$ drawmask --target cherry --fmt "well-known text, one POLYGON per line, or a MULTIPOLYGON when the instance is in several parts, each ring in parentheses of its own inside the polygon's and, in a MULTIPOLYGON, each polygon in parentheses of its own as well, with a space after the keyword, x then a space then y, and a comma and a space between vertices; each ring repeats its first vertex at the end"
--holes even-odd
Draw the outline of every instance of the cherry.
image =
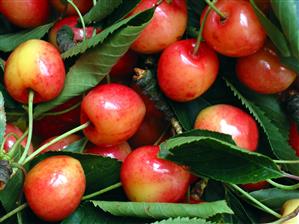
MULTIPOLYGON (((59 151, 63 150, 73 143, 81 139, 81 137, 77 135, 73 134, 72 134, 49 146, 42 151, 42 153, 44 153, 50 151, 59 151)), ((57 137, 59 136, 55 136, 48 139, 41 143, 40 147, 48 143, 57 137)))
MULTIPOLYGON (((65 113, 56 115, 47 115, 40 119, 36 120, 34 120, 34 127, 33 131, 36 136, 41 140, 44 140, 54 136, 58 136, 76 127, 81 124, 80 123, 80 106, 77 107, 65 113)), ((81 96, 77 97, 74 97, 50 111, 50 113, 61 112, 68 109, 72 107, 81 101, 81 96)))
POLYGON ((294 122, 292 122, 290 126, 289 138, 289 142, 292 147, 293 147, 296 152, 296 154, 299 158, 299 133, 297 124, 294 122))
POLYGON ((125 160, 122 165, 120 176, 122 185, 127 196, 131 201, 148 202, 177 202, 182 198, 187 191, 190 178, 189 172, 182 167, 170 161, 157 158, 157 154, 159 150, 159 146, 145 146, 134 150, 125 160))
MULTIPOLYGON (((19 138, 23 135, 23 133, 18 127, 13 124, 9 123, 7 123, 6 126, 5 133, 4 137, 8 136, 7 135, 12 133, 14 135, 10 135, 6 140, 4 144, 4 148, 5 152, 9 152, 10 150, 13 146, 17 140, 16 137, 19 138)), ((27 138, 25 138, 21 143, 22 147, 25 148, 27 142, 27 138)), ((34 146, 30 145, 29 153, 30 155, 33 151, 33 147, 34 146)))
POLYGON ((81 105, 81 122, 82 124, 90 120, 91 124, 83 130, 83 131, 87 138, 93 143, 100 146, 105 146, 116 145, 128 140, 128 139, 134 135, 141 123, 144 117, 146 111, 145 106, 141 98, 134 90, 126 86, 119 84, 103 84, 105 85, 100 85, 91 90, 84 98, 81 105))
POLYGON ((254 191, 262 189, 268 186, 269 185, 267 181, 262 181, 255 183, 243 184, 240 186, 244 189, 248 191, 254 191))
POLYGON ((262 49, 251 55, 237 59, 236 72, 239 80, 245 85, 252 90, 259 93, 266 94, 273 94, 281 92, 285 90, 293 83, 296 78, 296 73, 282 65, 279 58, 274 49, 271 45, 266 44, 262 49))
MULTIPOLYGON (((65 26, 67 26, 72 29, 73 33, 73 42, 76 43, 81 42, 84 38, 84 33, 83 28, 79 27, 77 27, 78 23, 78 17, 74 16, 70 16, 62 19, 55 23, 55 24, 52 28, 49 33, 49 41, 59 49, 56 38, 57 38, 57 34, 60 29, 65 26)), ((93 27, 86 27, 86 38, 88 38, 92 37, 92 36, 94 29, 93 27)))
POLYGON ((182 40, 174 43, 165 49, 161 55, 158 65, 158 71, 157 76, 159 85, 162 91, 166 96, 175 101, 184 102, 192 100, 198 97, 206 91, 213 83, 216 79, 219 67, 219 62, 216 53, 208 46, 204 43, 201 43, 198 53, 194 56, 193 52, 196 42, 193 38, 188 40, 182 40))
POLYGON ((130 145, 126 142, 124 142, 118 145, 107 147, 94 146, 86 149, 85 152, 88 153, 99 155, 104 157, 108 157, 120 160, 120 161, 124 161, 125 158, 131 153, 131 149, 130 145))
MULTIPOLYGON (((225 18, 220 18, 222 17, 212 10, 207 17, 203 32, 203 36, 207 43, 218 52, 226 56, 237 57, 246 56, 254 53, 262 47, 266 38, 266 34, 255 13, 250 3, 245 0, 218 0, 214 5, 224 14, 225 18)), ((201 23, 207 9, 201 15, 201 23)))
POLYGON ((85 191, 86 182, 83 168, 78 160, 68 156, 53 156, 41 161, 31 169, 25 177, 24 188, 23 188, 25 196, 29 206, 38 217, 46 221, 59 221, 70 215, 79 205, 82 197, 85 191))
MULTIPOLYGON (((160 4, 156 8, 154 15, 151 21, 148 26, 144 29, 138 38, 131 47, 134 51, 145 54, 150 54, 159 52, 168 46, 176 41, 181 38, 186 29, 187 23, 187 8, 185 0, 172 0, 170 4, 164 1, 160 4)), ((131 14, 136 14, 152 7, 159 1, 156 0, 142 0, 136 7, 131 14)))
POLYGON ((246 149, 250 151, 256 151, 257 148, 259 135, 257 125, 254 119, 248 114, 242 110, 234 106, 223 104, 216 105, 210 106, 200 111, 197 117, 193 128, 213 131, 231 135, 236 144, 240 147, 246 149))
MULTIPOLYGON (((60 0, 50 0, 50 2, 55 9, 59 12, 62 13, 67 13, 65 14, 69 16, 72 15, 77 15, 77 13, 75 9, 68 3, 64 3, 64 1, 60 0)), ((77 7, 81 13, 81 14, 85 14, 92 6, 93 5, 92 0, 72 0, 73 2, 77 7)))
POLYGON ((0 0, 0 12, 13 24, 23 28, 31 28, 39 26, 47 22, 49 15, 49 5, 48 0, 0 0))
POLYGON ((33 39, 25 42, 18 46, 10 55, 5 65, 4 78, 5 86, 10 95, 16 100, 22 103, 28 103, 28 90, 31 89, 35 91, 34 102, 36 103, 50 100, 58 96, 62 89, 63 89, 65 77, 65 70, 63 61, 57 49, 51 44, 45 41, 33 39))

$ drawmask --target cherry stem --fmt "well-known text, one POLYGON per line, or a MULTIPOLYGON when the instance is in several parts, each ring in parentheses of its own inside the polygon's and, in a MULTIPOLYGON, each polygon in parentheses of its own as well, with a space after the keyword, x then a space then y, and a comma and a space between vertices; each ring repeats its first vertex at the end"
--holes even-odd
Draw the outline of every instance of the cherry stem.
POLYGON ((80 19, 82 25, 83 31, 83 42, 86 38, 86 28, 84 20, 82 15, 80 11, 76 5, 74 4, 72 0, 67 0, 68 3, 74 8, 78 15, 80 19))
POLYGON ((299 160, 273 160, 275 163, 280 164, 299 164, 299 160))
POLYGON ((27 174, 27 172, 25 168, 19 164, 14 162, 11 164, 11 166, 21 170, 24 176, 24 178, 27 174))
POLYGON ((206 21, 208 15, 211 10, 211 7, 208 7, 208 9, 205 14, 200 28, 197 38, 196 44, 193 51, 193 55, 197 55, 199 50, 200 44, 202 40, 202 34, 206 21))
POLYGON ((106 75, 106 80, 107 84, 110 84, 111 82, 111 78, 109 74, 106 75))
POLYGON ((171 122, 170 120, 172 126, 177 134, 182 134, 183 133, 182 128, 178 121, 174 118, 171 118, 171 122))
POLYGON ((24 151, 23 152, 21 157, 18 162, 20 164, 24 163, 23 162, 26 158, 29 151, 32 138, 33 126, 33 107, 34 91, 32 90, 29 91, 28 100, 28 135, 27 140, 24 151))
POLYGON ((20 165, 23 165, 30 161, 31 160, 39 154, 45 149, 50 146, 64 138, 65 138, 70 135, 82 130, 89 126, 90 122, 87 122, 83 124, 57 137, 53 139, 49 142, 43 145, 37 149, 31 154, 26 158, 26 160, 20 165))
POLYGON ((214 11, 223 19, 224 19, 227 17, 214 5, 215 1, 215 0, 211 2, 210 0, 205 0, 205 1, 213 10, 214 11))
POLYGON ((244 196, 249 200, 256 204, 259 207, 266 212, 278 218, 281 218, 281 215, 265 205, 252 196, 247 192, 245 191, 241 188, 235 184, 229 184, 230 188, 231 187, 240 193, 244 196))
POLYGON ((64 114, 69 112, 75 109, 81 105, 81 102, 78 103, 64 110, 56 112, 48 112, 43 114, 43 118, 45 116, 55 116, 64 114))
POLYGON ((290 185, 285 185, 281 184, 269 179, 266 180, 266 181, 275 187, 283 190, 290 190, 288 191, 292 190, 295 190, 299 188, 299 182, 298 184, 290 185))
POLYGON ((82 200, 86 200, 100 195, 107 192, 118 188, 122 186, 123 185, 119 182, 120 183, 117 183, 108 187, 98 191, 90 194, 88 195, 83 196, 81 200, 84 201, 82 200))
POLYGON ((83 152, 89 140, 86 138, 83 143, 81 148, 80 148, 79 152, 83 152))
POLYGON ((8 153, 8 154, 12 159, 15 154, 17 149, 21 142, 25 139, 28 134, 28 131, 30 130, 27 129, 20 138, 18 138, 14 144, 11 149, 8 153))
POLYGON ((16 208, 0 218, 0 223, 4 221, 17 213, 25 209, 28 205, 29 204, 25 203, 21 205, 16 208))
POLYGON ((291 179, 293 179, 299 181, 299 176, 294 175, 284 172, 282 172, 284 176, 285 177, 291 179))
POLYGON ((94 7, 97 3, 97 1, 95 0, 93 0, 93 5, 94 7))
POLYGON ((0 151, 0 155, 1 155, 5 154, 4 147, 4 145, 8 138, 12 136, 16 138, 17 140, 18 136, 14 133, 8 133, 4 138, 1 144, 0 151))

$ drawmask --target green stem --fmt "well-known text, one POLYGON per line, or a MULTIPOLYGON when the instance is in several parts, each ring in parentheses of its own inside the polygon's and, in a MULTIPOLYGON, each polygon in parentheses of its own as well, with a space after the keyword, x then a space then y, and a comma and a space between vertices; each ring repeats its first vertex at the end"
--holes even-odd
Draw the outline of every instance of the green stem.
POLYGON ((12 158, 13 158, 15 154, 18 147, 21 143, 26 137, 28 134, 29 130, 27 129, 20 138, 18 138, 16 142, 14 144, 11 149, 8 153, 8 155, 12 158))
POLYGON ((0 153, 2 156, 5 152, 4 149, 4 145, 9 137, 13 136, 13 138, 14 136, 16 140, 18 137, 16 134, 11 132, 12 133, 8 133, 4 138, 1 144, 0 153))
POLYGON ((42 152, 45 149, 55 143, 68 136, 84 129, 89 126, 90 122, 87 122, 83 124, 57 137, 53 139, 49 142, 43 145, 37 149, 31 154, 26 158, 26 160, 20 165, 23 165, 30 161, 31 160, 36 156, 42 152))
POLYGON ((215 2, 214 1, 212 2, 209 0, 205 0, 205 1, 213 10, 214 11, 223 19, 227 18, 226 17, 214 4, 215 2))
POLYGON ((262 209, 266 212, 278 218, 281 218, 281 215, 270 208, 266 206, 255 198, 238 186, 234 184, 229 184, 229 186, 230 186, 239 192, 249 200, 256 204, 256 205, 262 209))
POLYGON ((88 195, 84 195, 86 196, 82 197, 82 200, 86 200, 96 196, 98 196, 102 194, 115 189, 120 187, 121 186, 123 185, 119 182, 120 183, 117 183, 101 190, 90 194, 88 195))
POLYGON ((55 116, 64 114, 69 112, 73 110, 81 105, 81 102, 78 103, 64 110, 56 112, 48 112, 43 114, 43 116, 55 116))
POLYGON ((202 35, 203 29, 205 25, 206 21, 208 15, 211 10, 211 7, 208 7, 208 9, 205 14, 201 25, 200 28, 197 38, 196 44, 193 51, 193 55, 197 55, 199 50, 200 44, 202 40, 202 35))
POLYGON ((273 160, 275 163, 280 164, 299 164, 299 160, 273 160))
POLYGON ((111 82, 111 78, 109 74, 107 74, 106 77, 107 84, 110 84, 111 82))
POLYGON ((21 157, 18 162, 20 164, 22 164, 24 160, 25 160, 27 155, 29 151, 32 138, 33 124, 33 107, 34 91, 32 90, 29 91, 28 102, 28 136, 24 151, 21 157))
POLYGON ((28 205, 29 204, 25 203, 21 205, 16 208, 0 218, 0 223, 4 221, 17 213, 25 209, 28 205))
POLYGON ((82 145, 81 149, 78 151, 82 153, 84 150, 89 140, 88 141, 87 137, 82 145))
POLYGON ((80 11, 76 5, 74 4, 72 0, 67 0, 67 1, 76 11, 80 19, 82 25, 83 31, 83 42, 86 38, 86 28, 84 20, 82 15, 80 11))
POLYGON ((95 6, 97 2, 96 0, 93 0, 93 6, 95 6))
POLYGON ((269 179, 266 180, 266 181, 275 187, 283 190, 295 190, 299 188, 299 182, 298 184, 290 185, 285 185, 281 184, 269 179))
POLYGON ((295 180, 299 181, 299 176, 294 175, 284 172, 282 172, 284 176, 284 177, 295 180))

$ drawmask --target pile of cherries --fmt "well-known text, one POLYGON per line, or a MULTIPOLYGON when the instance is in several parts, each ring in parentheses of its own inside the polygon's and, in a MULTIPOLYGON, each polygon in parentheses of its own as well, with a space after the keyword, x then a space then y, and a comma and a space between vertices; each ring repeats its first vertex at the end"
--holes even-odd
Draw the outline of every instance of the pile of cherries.
MULTIPOLYGON (((117 159, 123 161, 120 176, 122 186, 129 200, 140 202, 187 202, 186 196, 189 186, 198 180, 184 167, 157 157, 159 150, 159 143, 175 134, 161 112, 139 87, 131 83, 134 68, 141 55, 159 55, 157 67, 157 82, 162 93, 170 100, 178 102, 189 102, 201 96, 214 84, 219 71, 219 54, 236 59, 236 72, 238 80, 252 91, 262 94, 278 94, 288 89, 295 80, 297 74, 281 64, 275 48, 267 38, 265 31, 248 0, 218 0, 211 6, 207 5, 200 18, 201 34, 198 39, 182 39, 187 27, 187 4, 185 0, 160 1, 154 0, 142 0, 129 15, 133 15, 156 5, 155 13, 150 23, 113 68, 108 76, 112 79, 108 83, 104 80, 84 95, 73 98, 43 116, 33 121, 33 134, 40 144, 33 143, 30 134, 19 143, 28 153, 19 161, 21 166, 36 156, 49 151, 60 151, 85 136, 88 140, 84 152, 117 159), (53 139, 78 126, 84 127, 82 133, 69 135, 53 144, 49 144, 53 139)), ((49 19, 51 7, 58 13, 64 13, 64 17, 58 20, 50 31, 47 40, 32 39, 24 42, 11 52, 6 61, 4 72, 4 83, 7 91, 14 100, 22 104, 26 104, 31 101, 35 104, 52 100, 60 94, 64 87, 66 70, 57 41, 57 34, 62 27, 67 26, 72 30, 74 45, 84 40, 83 28, 78 26, 78 18, 73 7, 58 0, 23 0, 0 0, 0 12, 10 23, 22 28, 32 28, 45 24, 49 19)), ((78 160, 66 155, 50 157, 41 161, 26 174, 24 185, 24 194, 31 209, 40 218, 47 221, 59 221, 67 217, 78 207, 85 192, 86 183, 84 171, 78 160)), ((256 151, 259 143, 259 133, 257 123, 248 112, 235 106, 226 104, 216 104, 199 111, 193 129, 209 130, 231 135, 237 145, 250 151, 256 151)), ((4 150, 6 154, 15 149, 14 144, 25 134, 11 122, 6 125, 4 150)), ((92 0, 72 0, 83 15, 92 7, 92 0)), ((299 154, 299 136, 295 125, 292 125, 290 142, 299 154)), ((261 182, 242 186, 248 190, 258 189, 268 184, 261 182)), ((89 38, 102 30, 87 26, 85 36, 89 38)), ((269 4, 263 6, 263 10, 268 10, 269 4)))

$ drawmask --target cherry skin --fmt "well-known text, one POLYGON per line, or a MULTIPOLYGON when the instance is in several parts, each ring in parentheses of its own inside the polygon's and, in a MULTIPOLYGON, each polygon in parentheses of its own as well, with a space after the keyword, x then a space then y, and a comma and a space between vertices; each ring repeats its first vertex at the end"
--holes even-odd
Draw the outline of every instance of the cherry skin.
MULTIPOLYGON (((245 0, 218 0, 214 5, 227 17, 223 20, 216 12, 210 11, 203 30, 203 37, 212 48, 221 54, 232 57, 237 57, 246 56, 254 53, 262 47, 266 38, 266 34, 255 13, 250 3, 245 0)), ((206 9, 201 17, 201 22, 202 22, 206 9)))
POLYGON ((118 145, 107 147, 94 146, 86 149, 85 152, 86 153, 94 154, 99 155, 104 157, 108 157, 122 161, 124 161, 127 156, 131 153, 131 149, 130 145, 126 142, 124 142, 118 145))
POLYGON ((289 142, 290 144, 296 152, 296 154, 299 158, 299 133, 297 125, 295 122, 292 122, 290 126, 289 138, 289 142))
POLYGON ((246 149, 250 151, 255 151, 257 148, 259 135, 257 125, 254 119, 248 114, 242 110, 234 106, 223 104, 216 105, 210 106, 201 111, 197 116, 194 126, 195 129, 200 129, 213 131, 231 135, 236 144, 240 147, 246 149))
MULTIPOLYGON (((54 136, 58 136, 80 125, 80 106, 77 107, 65 113, 57 115, 47 115, 40 119, 34 120, 34 125, 33 131, 36 137, 37 136, 40 140, 44 140, 54 136)), ((60 112, 68 109, 81 101, 81 96, 77 97, 75 97, 58 106, 49 112, 60 112)))
POLYGON ((240 186, 244 189, 248 191, 254 191, 266 188, 269 184, 267 181, 262 181, 255 183, 243 184, 240 186))
POLYGON ((157 158, 157 154, 159 150, 159 146, 145 146, 134 150, 125 160, 122 165, 120 176, 122 185, 127 196, 131 201, 144 202, 177 202, 184 196, 188 189, 190 177, 190 173, 181 166, 169 161, 157 158))
POLYGON ((82 197, 85 191, 86 184, 85 175, 82 166, 78 160, 68 156, 64 156, 53 156, 41 161, 31 169, 25 177, 24 188, 23 188, 26 199, 31 210, 41 219, 47 221, 59 221, 70 215, 79 206, 82 197))
POLYGON ((297 76, 295 72, 287 68, 281 64, 278 56, 271 45, 266 44, 264 47, 257 52, 251 55, 237 59, 236 71, 238 79, 245 85, 252 90, 259 93, 264 94, 273 94, 281 92, 287 89, 295 80, 297 76))
POLYGON ((48 0, 0 0, 0 12, 12 23, 17 26, 24 28, 31 28, 39 26, 46 23, 48 19, 49 15, 49 5, 48 0))
MULTIPOLYGON (((44 153, 50 151, 59 151, 63 150, 73 143, 81 139, 81 137, 77 135, 73 134, 72 134, 51 145, 44 149, 41 153, 44 153)), ((48 143, 57 137, 59 136, 55 136, 48 139, 41 143, 40 147, 48 143)))
MULTIPOLYGON (((156 9, 154 15, 151 21, 136 40, 131 47, 134 51, 144 54, 149 54, 156 53, 161 51, 168 46, 181 38, 184 33, 186 29, 187 23, 187 8, 185 0, 172 0, 172 2, 168 3, 164 0, 156 9)), ((152 7, 159 1, 156 0, 142 0, 136 7, 131 14, 136 14, 152 7)))
MULTIPOLYGON (((68 3, 63 3, 63 1, 59 0, 50 0, 50 2, 55 9, 59 12, 62 13, 67 13, 65 14, 69 16, 73 15, 77 15, 77 13, 75 9, 68 3)), ((81 14, 85 14, 92 6, 93 5, 92 0, 72 0, 73 2, 77 7, 81 13, 81 14)))
POLYGON ((4 78, 4 82, 7 90, 12 97, 17 101, 23 103, 28 103, 28 90, 31 89, 35 92, 34 103, 46 101, 53 99, 58 96, 62 89, 63 89, 65 77, 65 70, 63 61, 57 49, 51 44, 45 41, 33 39, 25 42, 18 46, 10 55, 5 65, 4 78))
POLYGON ((138 94, 132 89, 126 86, 119 84, 103 84, 105 85, 100 85, 91 90, 84 98, 81 105, 81 122, 82 124, 90 120, 91 124, 83 130, 86 137, 93 143, 100 146, 105 146, 116 145, 128 140, 128 139, 134 135, 141 123, 145 115, 146 109, 142 100, 138 94))
MULTIPOLYGON (((4 143, 4 150, 5 152, 9 152, 17 140, 16 137, 16 135, 18 139, 19 138, 23 135, 23 133, 18 127, 13 124, 9 123, 7 123, 6 126, 4 138, 5 137, 9 134, 12 133, 14 134, 5 139, 7 140, 4 143)), ((21 142, 21 146, 24 148, 25 148, 27 141, 27 137, 21 142)), ((33 147, 32 144, 30 144, 29 153, 30 155, 33 151, 33 147)))
POLYGON ((184 102, 192 100, 198 97, 206 91, 213 83, 216 79, 219 67, 219 61, 216 54, 209 46, 201 42, 198 54, 194 55, 193 50, 195 46, 196 40, 192 39, 187 40, 182 40, 174 43, 164 50, 159 60, 157 77, 159 85, 162 91, 166 96, 175 101, 184 102))
MULTIPOLYGON (((67 26, 72 29, 74 37, 73 38, 73 42, 76 43, 83 41, 84 37, 84 32, 82 27, 77 27, 78 23, 78 17, 74 16, 70 16, 62 19, 55 23, 55 24, 52 28, 49 33, 49 42, 56 46, 58 50, 59 48, 56 40, 57 34, 57 33, 62 27, 67 26)), ((86 27, 86 38, 88 38, 92 37, 92 36, 94 29, 93 27, 86 27)))

